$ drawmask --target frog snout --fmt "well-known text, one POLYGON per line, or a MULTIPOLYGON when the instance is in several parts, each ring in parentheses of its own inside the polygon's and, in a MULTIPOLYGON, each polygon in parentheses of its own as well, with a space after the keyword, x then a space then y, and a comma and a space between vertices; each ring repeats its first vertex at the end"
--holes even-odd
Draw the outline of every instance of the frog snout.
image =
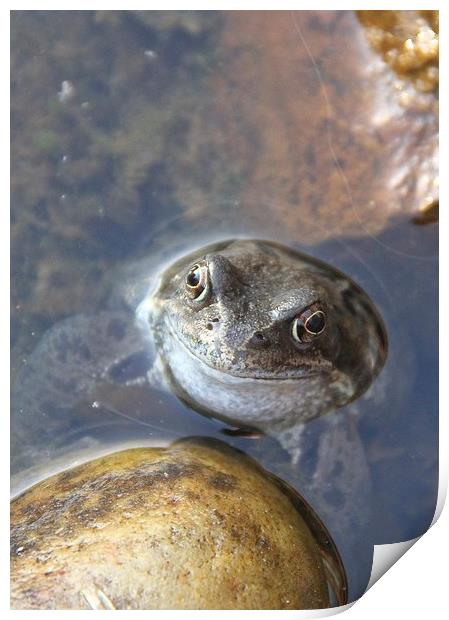
POLYGON ((239 297, 241 291, 242 285, 239 272, 233 264, 228 259, 218 253, 212 257, 208 257, 208 261, 212 286, 212 288, 218 298, 224 298, 239 297))

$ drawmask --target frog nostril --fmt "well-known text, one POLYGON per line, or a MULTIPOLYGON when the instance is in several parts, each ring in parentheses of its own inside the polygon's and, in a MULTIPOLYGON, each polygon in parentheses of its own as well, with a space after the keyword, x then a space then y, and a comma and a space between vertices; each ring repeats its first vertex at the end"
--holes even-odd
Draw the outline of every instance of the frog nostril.
POLYGON ((248 343, 251 347, 255 347, 259 348, 268 346, 268 341, 264 334, 260 331, 256 331, 249 340, 248 343))
POLYGON ((217 317, 215 317, 210 320, 210 321, 206 323, 205 327, 209 330, 213 330, 214 328, 214 324, 219 322, 219 318, 217 317))

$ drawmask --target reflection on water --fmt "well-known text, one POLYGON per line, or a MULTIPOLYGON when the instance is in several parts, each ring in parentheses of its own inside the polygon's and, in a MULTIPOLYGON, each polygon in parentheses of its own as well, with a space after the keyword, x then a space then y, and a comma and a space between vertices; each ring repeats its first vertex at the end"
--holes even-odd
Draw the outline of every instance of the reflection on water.
MULTIPOLYGON (((105 309, 113 280, 132 277, 132 260, 143 256, 151 273, 192 247, 239 235, 273 239, 331 263, 364 287, 385 320, 390 351, 384 370, 367 395, 334 414, 307 425, 305 451, 295 467, 274 439, 222 434, 223 423, 196 414, 171 395, 137 385, 111 389, 102 385, 94 395, 84 386, 82 403, 61 403, 62 407, 31 416, 32 389, 22 389, 13 412, 13 468, 16 490, 50 472, 114 446, 163 444, 182 436, 203 435, 220 438, 254 456, 262 465, 299 489, 325 522, 342 554, 350 582, 350 599, 362 594, 370 575, 373 544, 396 542, 423 534, 433 516, 437 490, 437 229, 414 226, 409 216, 393 217, 395 212, 417 211, 424 196, 434 196, 436 120, 432 93, 409 94, 410 106, 399 107, 389 89, 389 78, 366 40, 355 16, 344 12, 279 14, 186 14, 168 19, 164 13, 24 13, 13 16, 13 149, 12 153, 13 375, 21 374, 42 334, 57 321, 78 313, 94 314, 105 309), (60 89, 65 80, 73 84, 73 91, 60 89), (41 462, 40 470, 32 471, 29 466, 41 462)), ((46 362, 51 370, 51 350, 46 362)))

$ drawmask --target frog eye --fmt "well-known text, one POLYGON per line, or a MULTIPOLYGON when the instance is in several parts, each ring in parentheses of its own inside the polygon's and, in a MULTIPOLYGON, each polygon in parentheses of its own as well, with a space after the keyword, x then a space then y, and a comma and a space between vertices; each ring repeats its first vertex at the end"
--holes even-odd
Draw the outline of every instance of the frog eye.
POLYGON ((207 293, 209 280, 208 273, 208 268, 206 264, 197 263, 191 267, 186 276, 185 285, 186 291, 189 297, 197 301, 200 301, 204 299, 207 293))
POLYGON ((302 343, 306 343, 309 342, 324 331, 326 326, 326 317, 325 313, 318 304, 313 304, 294 319, 292 325, 292 335, 295 341, 302 343))

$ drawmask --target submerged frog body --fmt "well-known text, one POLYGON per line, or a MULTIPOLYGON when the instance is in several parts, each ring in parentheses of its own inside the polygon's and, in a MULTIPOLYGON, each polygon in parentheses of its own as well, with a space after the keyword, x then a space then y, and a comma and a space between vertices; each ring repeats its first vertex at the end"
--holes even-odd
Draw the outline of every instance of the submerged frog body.
POLYGON ((73 407, 78 401, 92 399, 98 384, 125 384, 137 380, 173 391, 195 409, 241 427, 255 428, 276 437, 294 457, 304 422, 349 403, 366 390, 383 365, 386 352, 386 338, 382 322, 367 295, 347 277, 322 262, 272 242, 239 239, 218 242, 182 258, 162 271, 158 282, 146 271, 137 274, 120 295, 111 295, 116 308, 91 316, 78 316, 64 321, 50 330, 31 357, 13 392, 13 433, 23 434, 23 426, 36 429, 43 422, 49 433, 55 434, 67 407, 73 407))
POLYGON ((347 277, 321 262, 272 242, 241 240, 219 242, 181 259, 165 271, 156 290, 141 302, 137 309, 138 322, 150 329, 156 346, 158 371, 190 405, 235 424, 257 428, 269 433, 283 432, 349 402, 365 391, 379 371, 385 358, 386 340, 382 322, 367 295, 347 277))

